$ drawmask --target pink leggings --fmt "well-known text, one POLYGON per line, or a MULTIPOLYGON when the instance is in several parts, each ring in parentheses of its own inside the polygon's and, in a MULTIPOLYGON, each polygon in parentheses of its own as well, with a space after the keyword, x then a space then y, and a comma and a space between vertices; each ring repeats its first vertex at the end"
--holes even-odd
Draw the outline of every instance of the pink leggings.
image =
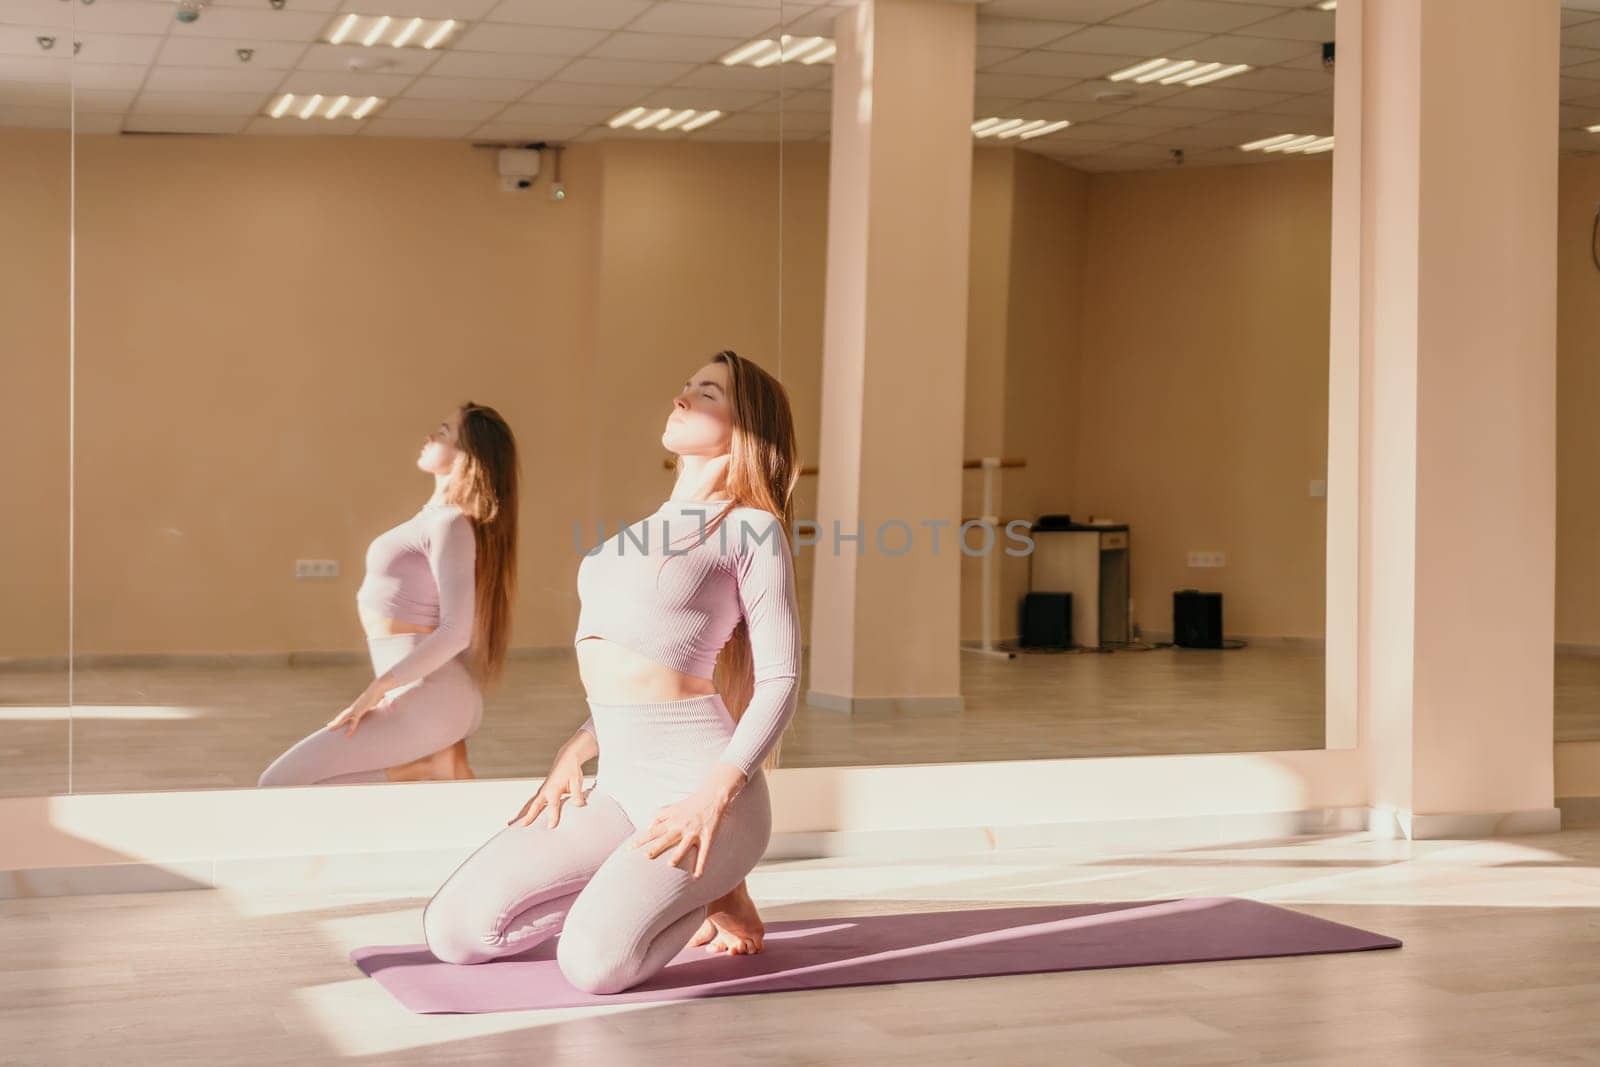
POLYGON ((644 833, 661 807, 686 797, 701 785, 733 733, 734 721, 719 695, 712 694, 674 701, 642 704, 590 704, 601 753, 599 771, 582 807, 564 799, 556 828, 550 828, 546 808, 532 825, 507 825, 463 861, 430 900, 423 914, 424 936, 433 955, 448 963, 473 964, 528 951, 559 933, 555 955, 565 978, 578 989, 598 994, 623 991, 649 978, 685 947, 708 913, 705 905, 735 888, 763 857, 771 834, 771 810, 765 774, 759 768, 733 802, 717 828, 701 878, 691 877, 698 850, 691 846, 676 867, 668 862, 671 849, 650 860, 648 846, 630 850, 627 843, 644 833))
MULTIPOLYGON (((281 754, 260 776, 259 786, 296 786, 387 781, 386 768, 402 765, 447 748, 478 730, 483 714, 482 696, 462 659, 450 660, 421 679, 391 691, 381 706, 368 713, 348 737, 344 726, 334 731, 321 727, 281 754)), ((426 635, 404 633, 368 639, 375 676, 382 673, 409 652, 426 635)))

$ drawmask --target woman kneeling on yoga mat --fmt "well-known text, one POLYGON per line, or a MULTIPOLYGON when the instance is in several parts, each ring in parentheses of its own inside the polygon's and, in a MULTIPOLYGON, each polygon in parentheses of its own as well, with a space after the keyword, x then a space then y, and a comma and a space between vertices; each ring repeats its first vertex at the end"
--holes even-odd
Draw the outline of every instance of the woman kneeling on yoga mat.
POLYGON ((574 646, 591 716, 560 750, 543 784, 515 817, 462 863, 427 904, 422 920, 428 947, 439 960, 467 965, 527 951, 559 932, 556 957, 566 980, 589 993, 621 992, 651 977, 689 944, 735 954, 761 951, 763 926, 743 882, 769 844, 771 815, 765 770, 775 766, 779 741, 797 706, 801 645, 791 548, 792 492, 799 473, 791 409, 782 383, 732 352, 721 352, 693 374, 675 399, 660 441, 678 457, 673 493, 656 511, 610 538, 579 564, 577 582, 581 605, 574 646), (602 758, 593 789, 582 792, 582 765, 597 754, 602 758))
POLYGON ((518 462, 511 430, 495 409, 468 403, 428 434, 415 464, 435 477, 435 491, 420 511, 372 541, 367 551, 365 579, 357 594, 358 611, 367 639, 375 678, 356 700, 325 725, 284 752, 260 775, 259 786, 274 786, 471 778, 465 743, 482 722, 482 690, 499 679, 506 652, 516 568, 518 462))

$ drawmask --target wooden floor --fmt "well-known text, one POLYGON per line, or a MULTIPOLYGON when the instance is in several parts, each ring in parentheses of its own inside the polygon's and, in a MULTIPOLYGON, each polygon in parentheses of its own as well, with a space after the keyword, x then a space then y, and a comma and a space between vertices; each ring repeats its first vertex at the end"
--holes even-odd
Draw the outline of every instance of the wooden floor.
MULTIPOLYGON (((1094 654, 1027 654, 1010 661, 963 656, 961 687, 967 708, 958 714, 845 714, 802 705, 780 751, 782 767, 849 766, 1151 754, 1312 749, 1323 747, 1323 659, 1321 650, 1262 645, 1228 651, 1165 649, 1094 654)), ((277 754, 333 717, 370 680, 370 669, 358 663, 312 666, 97 668, 77 671, 72 719, 73 793, 250 787, 277 754)), ((503 687, 489 698, 482 727, 470 743, 472 763, 481 778, 542 776, 555 750, 588 714, 574 661, 569 653, 513 659, 503 687)), ((65 684, 60 673, 10 671, 0 676, 0 795, 48 795, 68 792, 65 684)), ((1556 740, 1600 738, 1600 657, 1562 656, 1556 660, 1556 740)))
POLYGON ((1052 848, 875 863, 857 858, 778 862, 757 868, 750 886, 771 920, 1020 903, 1233 895, 1256 898, 1399 937, 1399 950, 917 983, 719 998, 696 1003, 466 1016, 410 1015, 348 963, 347 952, 364 943, 415 943, 429 883, 385 889, 221 890, 0 901, 0 1064, 512 1063, 542 1065, 971 1064, 1174 1065, 1253 1063, 1351 1065, 1600 1064, 1600 826, 1555 834, 1474 842, 1380 842, 1361 834, 1289 839, 1161 853, 1083 856, 1052 848))

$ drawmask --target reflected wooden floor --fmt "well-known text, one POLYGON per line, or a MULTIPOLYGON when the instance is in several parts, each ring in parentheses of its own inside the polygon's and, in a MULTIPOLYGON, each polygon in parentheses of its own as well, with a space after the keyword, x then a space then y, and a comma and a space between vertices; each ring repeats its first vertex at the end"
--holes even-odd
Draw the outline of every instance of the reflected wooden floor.
POLYGON ((1233 895, 1255 898, 1398 937, 1398 950, 941 981, 716 998, 690 1003, 456 1016, 409 1015, 347 961, 350 948, 371 943, 416 943, 433 877, 388 886, 262 888, 0 901, 0 1031, 7 1035, 0 1062, 35 1064, 491 1063, 641 1065, 845 1064, 1144 1065, 1251 1063, 1318 1065, 1595 1064, 1600 1030, 1600 826, 1555 834, 1476 842, 1383 842, 1357 834, 1116 855, 1038 849, 875 861, 858 857, 764 863, 749 878, 753 895, 769 920, 798 919, 1006 904, 1233 895))
MULTIPOLYGON (((1323 661, 1321 651, 1265 645, 1227 651, 1164 649, 1096 654, 1025 654, 1009 661, 964 655, 962 662, 963 713, 848 714, 802 705, 784 741, 782 766, 842 766, 1181 753, 1313 749, 1323 747, 1323 661)), ((278 753, 334 716, 370 679, 370 668, 353 663, 309 666, 185 666, 81 669, 75 679, 73 792, 248 787, 278 753)), ((571 653, 520 656, 509 662, 505 685, 487 700, 484 724, 470 742, 471 760, 481 778, 542 776, 554 751, 588 713, 571 653)), ((0 793, 36 796, 65 792, 66 728, 57 709, 20 719, 0 706, 0 746, 6 769, 0 793)), ((1563 656, 1557 659, 1557 739, 1600 738, 1600 657, 1563 656)), ((60 702, 64 688, 59 671, 3 674, 5 705, 60 702)))

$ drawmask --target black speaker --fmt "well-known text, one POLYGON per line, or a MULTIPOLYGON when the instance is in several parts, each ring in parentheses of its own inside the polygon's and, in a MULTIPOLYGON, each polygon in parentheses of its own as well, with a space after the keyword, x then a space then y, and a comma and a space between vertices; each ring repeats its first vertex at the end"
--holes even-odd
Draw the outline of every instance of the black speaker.
POLYGON ((1021 647, 1066 648, 1071 646, 1072 593, 1068 592, 1033 592, 1025 594, 1021 604, 1020 643, 1021 647))
POLYGON ((1219 649, 1223 647, 1222 594, 1218 592, 1204 592, 1193 589, 1175 591, 1173 606, 1173 643, 1181 647, 1219 649))

